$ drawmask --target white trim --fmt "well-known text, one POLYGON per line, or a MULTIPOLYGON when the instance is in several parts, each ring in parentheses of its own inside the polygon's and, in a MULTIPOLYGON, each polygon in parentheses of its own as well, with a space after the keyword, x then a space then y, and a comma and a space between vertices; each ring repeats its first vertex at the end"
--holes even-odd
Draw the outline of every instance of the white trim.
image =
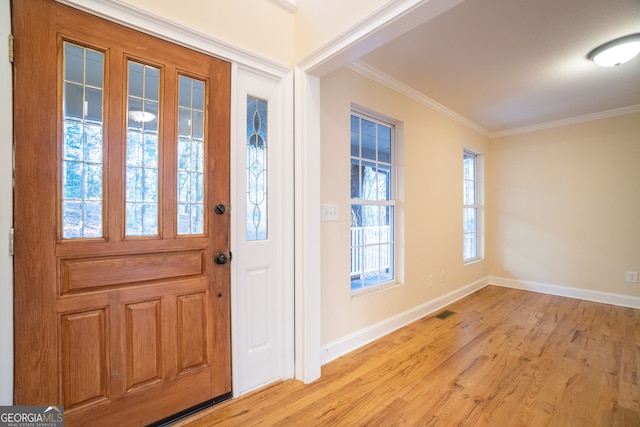
POLYGON ((601 303, 633 308, 640 309, 640 297, 577 288, 559 285, 548 284, 530 281, 504 278, 493 276, 489 277, 490 284, 509 288, 518 289, 553 295, 579 299, 584 300, 601 303))
POLYGON ((217 39, 194 30, 119 1, 109 0, 55 0, 61 3, 145 33, 161 39, 166 40, 227 61, 234 62, 266 72, 274 76, 282 77, 290 72, 290 68, 217 39))
POLYGON ((295 253, 295 209, 294 132, 294 73, 291 71, 280 80, 281 100, 279 112, 280 116, 281 135, 284 140, 282 158, 290 160, 287 170, 283 172, 284 178, 282 185, 283 197, 285 205, 281 210, 282 214, 281 222, 282 226, 281 247, 279 252, 283 257, 282 263, 284 284, 282 288, 283 308, 283 337, 284 337, 283 379, 295 378, 295 332, 296 328, 295 317, 295 253))
POLYGON ((480 126, 418 91, 369 65, 361 61, 357 60, 352 63, 347 65, 347 67, 360 74, 390 89, 395 91, 420 104, 439 113, 444 116, 481 135, 486 137, 490 136, 489 132, 480 126))
POLYGON ((489 277, 485 277, 411 309, 386 319, 368 327, 350 334, 323 346, 321 361, 323 365, 386 335, 402 327, 439 310, 446 306, 471 294, 483 288, 489 284, 489 277))
POLYGON ((11 19, 10 2, 6 0, 1 0, 0 6, 0 126, 3 130, 0 134, 0 197, 4 200, 0 204, 0 406, 9 406, 13 404, 13 326, 13 259, 9 252, 9 243, 10 229, 13 224, 13 204, 12 171, 13 147, 12 128, 13 124, 12 91, 12 67, 8 59, 8 37, 11 32, 11 19))
POLYGON ((321 188, 320 157, 320 79, 296 67, 295 72, 294 130, 295 208, 295 350, 295 378, 308 383, 320 378, 321 372, 320 354, 321 340, 321 271, 320 266, 321 214, 320 192, 321 188))
POLYGON ((269 0, 273 3, 288 11, 288 12, 295 13, 297 8, 296 1, 297 0, 269 0))
POLYGON ((624 115, 636 113, 640 112, 640 104, 630 106, 596 113, 595 113, 544 123, 507 130, 494 132, 489 133, 488 138, 494 138, 522 134, 576 124, 602 119, 611 118, 624 115))

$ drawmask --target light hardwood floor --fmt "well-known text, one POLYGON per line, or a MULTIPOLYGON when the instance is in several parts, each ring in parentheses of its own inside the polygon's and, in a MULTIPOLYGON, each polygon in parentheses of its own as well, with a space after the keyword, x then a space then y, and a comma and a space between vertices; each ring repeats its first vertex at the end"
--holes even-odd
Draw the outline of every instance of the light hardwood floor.
POLYGON ((324 366, 321 379, 307 386, 294 380, 286 381, 207 410, 177 424, 190 427, 251 425, 312 426, 452 426, 640 426, 640 391, 638 381, 640 366, 640 310, 491 286, 488 286, 446 308, 456 313, 443 321, 430 315, 324 366))

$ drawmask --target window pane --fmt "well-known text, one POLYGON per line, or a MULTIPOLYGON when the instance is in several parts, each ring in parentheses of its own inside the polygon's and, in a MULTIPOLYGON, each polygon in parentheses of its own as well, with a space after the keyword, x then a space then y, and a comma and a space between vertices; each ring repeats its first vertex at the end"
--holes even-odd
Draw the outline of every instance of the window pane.
MULTIPOLYGON (((84 70, 85 66, 85 59, 86 49, 82 47, 69 43, 65 43, 64 74, 64 81, 77 83, 82 86, 85 82, 84 70)), ((97 53, 99 54, 98 58, 100 62, 100 68, 102 68, 102 60, 101 53, 97 53)))
POLYGON ((477 230, 477 208, 464 208, 464 232, 467 233, 471 232, 475 233, 477 230))
POLYGON ((391 169, 390 165, 378 164, 377 185, 377 200, 391 200, 391 169))
POLYGON ((365 205, 363 208, 363 230, 364 244, 368 245, 373 244, 378 244, 380 241, 379 231, 380 232, 379 226, 380 222, 380 213, 379 215, 380 207, 378 206, 372 206, 365 205))
POLYGON ((85 90, 85 104, 86 108, 85 117, 87 119, 98 123, 102 123, 102 90, 86 87, 85 90))
POLYGON ((79 238, 99 238, 103 236, 102 214, 103 176, 103 79, 104 53, 64 42, 64 80, 63 107, 64 107, 61 175, 62 187, 62 237, 66 239, 79 238))
POLYGON ((362 162, 361 175, 362 188, 360 197, 365 200, 378 200, 378 174, 376 168, 376 163, 362 162))
POLYGON ((144 99, 151 101, 159 101, 158 93, 159 91, 159 78, 160 70, 152 67, 145 67, 144 86, 144 99))
POLYGON ((247 140, 246 145, 247 167, 247 187, 246 240, 267 240, 267 111, 267 101, 249 96, 247 100, 247 140))
POLYGON ((159 191, 158 170, 158 134, 159 112, 158 98, 159 88, 159 69, 129 60, 128 65, 128 108, 127 115, 128 119, 126 157, 126 225, 125 230, 126 236, 158 236, 158 195, 159 191))
POLYGON ((464 183, 464 204, 467 205, 472 205, 476 204, 475 183, 474 181, 469 181, 465 180, 464 183))
POLYGON ((377 133, 377 128, 376 124, 368 120, 362 119, 361 136, 361 157, 366 159, 377 160, 377 143, 376 139, 377 133))
POLYGON ((378 161, 382 162, 391 163, 391 128, 383 125, 378 125, 378 161))
POLYGON ((205 120, 203 106, 204 106, 205 86, 204 82, 180 75, 179 80, 179 90, 178 127, 179 134, 177 154, 178 171, 177 178, 177 228, 178 234, 204 234, 204 205, 205 199, 204 174, 205 120))
POLYGON ((478 256, 477 247, 478 249, 477 240, 477 234, 473 233, 464 234, 464 259, 466 260, 475 258, 478 256))
POLYGON ((352 115, 351 118, 351 156, 360 157, 360 118, 352 115))
POLYGON ((465 153, 464 158, 464 179, 467 180, 475 180, 475 163, 476 157, 473 155, 465 153))
POLYGON ((64 113, 66 119, 72 119, 83 120, 84 98, 84 87, 83 85, 65 82, 64 103, 64 113))
POLYGON ((361 168, 359 159, 355 159, 351 158, 351 198, 360 198, 361 191, 360 182, 360 172, 361 168))

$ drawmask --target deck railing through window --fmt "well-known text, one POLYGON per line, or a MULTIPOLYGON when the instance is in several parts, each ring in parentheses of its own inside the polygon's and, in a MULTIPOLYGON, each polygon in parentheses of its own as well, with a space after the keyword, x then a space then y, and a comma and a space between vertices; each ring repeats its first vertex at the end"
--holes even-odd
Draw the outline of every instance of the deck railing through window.
POLYGON ((382 226, 380 227, 351 227, 351 278, 365 275, 372 272, 387 271, 391 268, 391 250, 390 245, 379 245, 378 242, 391 242, 390 230, 390 226, 382 226))

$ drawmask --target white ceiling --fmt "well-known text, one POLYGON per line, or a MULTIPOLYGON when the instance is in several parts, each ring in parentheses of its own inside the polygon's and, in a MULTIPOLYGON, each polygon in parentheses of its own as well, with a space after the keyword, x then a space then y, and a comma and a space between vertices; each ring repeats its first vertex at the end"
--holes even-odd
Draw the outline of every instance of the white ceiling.
POLYGON ((586 55, 594 48, 613 39, 640 31, 640 0, 467 0, 359 58, 358 64, 384 80, 394 82, 450 110, 487 134, 494 135, 607 112, 640 111, 640 56, 618 67, 602 68, 587 60, 586 55))

